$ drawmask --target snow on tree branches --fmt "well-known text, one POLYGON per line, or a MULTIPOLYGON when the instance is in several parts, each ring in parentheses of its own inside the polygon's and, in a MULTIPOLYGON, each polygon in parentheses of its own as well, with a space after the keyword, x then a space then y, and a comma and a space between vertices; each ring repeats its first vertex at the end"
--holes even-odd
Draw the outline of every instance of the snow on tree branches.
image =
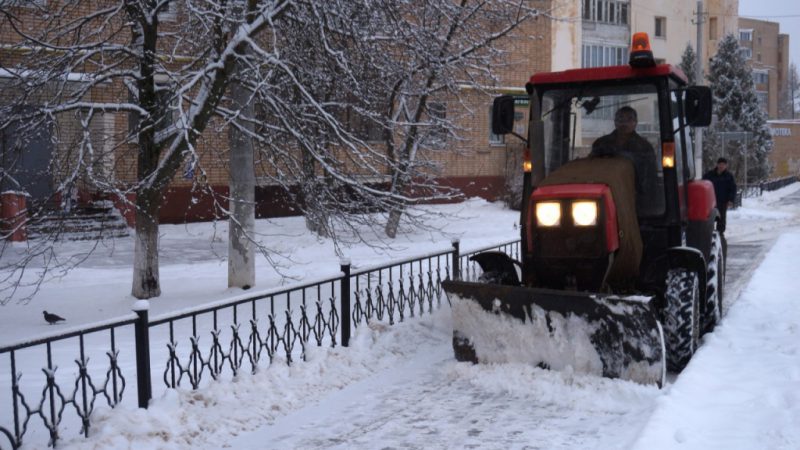
MULTIPOLYGON (((158 229, 167 191, 177 185, 211 195, 213 205, 207 216, 231 218, 231 254, 238 253, 240 268, 252 262, 254 199, 255 184, 279 188, 286 200, 306 215, 309 229, 334 238, 341 229, 354 231, 359 223, 384 228, 393 237, 408 204, 457 197, 459 192, 436 184, 442 154, 457 148, 460 130, 448 105, 459 105, 465 90, 482 91, 496 82, 493 70, 503 53, 496 44, 538 13, 524 0, 394 2, 390 1, 217 0, 104 0, 96 2, 40 2, 25 8, 14 2, 0 4, 0 16, 5 32, 0 62, 0 131, 13 130, 21 152, 26 154, 45 129, 50 150, 40 168, 55 183, 47 193, 29 202, 28 221, 51 213, 79 193, 109 200, 135 214, 135 254, 131 295, 144 298, 159 296, 158 229), (208 183, 210 171, 229 170, 229 194, 213 190, 208 183), (228 130, 227 141, 217 137, 228 130)), ((23 282, 28 265, 66 271, 81 261, 56 261, 54 242, 63 228, 42 239, 29 242, 27 249, 3 247, 0 288, 11 294, 23 282)), ((1 176, 4 190, 19 188, 14 167, 6 167, 1 176)), ((229 282, 242 288, 251 284, 252 276, 229 282)), ((260 252, 270 258, 269 244, 258 243, 260 252)))
POLYGON ((767 116, 757 97, 751 68, 748 66, 735 36, 730 33, 720 41, 718 52, 711 61, 708 78, 714 97, 714 113, 717 120, 705 131, 708 140, 704 148, 704 165, 707 170, 714 166, 717 158, 721 156, 728 158, 731 170, 738 178, 747 183, 759 181, 768 177, 771 169, 767 157, 772 148, 772 139, 766 122, 767 116), (750 139, 726 139, 723 149, 723 137, 720 132, 742 131, 750 133, 750 139), (747 174, 743 173, 747 157, 747 174))

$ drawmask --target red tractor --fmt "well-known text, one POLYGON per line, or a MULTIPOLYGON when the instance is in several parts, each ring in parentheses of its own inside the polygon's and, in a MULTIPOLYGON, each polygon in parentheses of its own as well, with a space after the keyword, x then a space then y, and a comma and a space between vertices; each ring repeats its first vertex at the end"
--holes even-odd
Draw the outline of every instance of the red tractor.
MULTIPOLYGON (((570 367, 575 371, 662 385, 667 370, 680 371, 689 363, 702 333, 712 330, 721 317, 725 262, 724 237, 715 229, 718 216, 712 184, 694 178, 701 168, 696 166, 689 127, 707 127, 711 119, 711 93, 707 87, 689 86, 681 69, 665 64, 655 64, 646 33, 635 34, 629 65, 534 74, 525 86, 530 106, 521 215, 522 262, 514 260, 502 252, 486 252, 473 257, 484 273, 478 282, 451 280, 444 283, 453 311, 455 357, 464 362, 525 362, 556 370, 570 367)), ((494 99, 492 128, 495 134, 513 133, 514 97, 504 96, 494 99)))

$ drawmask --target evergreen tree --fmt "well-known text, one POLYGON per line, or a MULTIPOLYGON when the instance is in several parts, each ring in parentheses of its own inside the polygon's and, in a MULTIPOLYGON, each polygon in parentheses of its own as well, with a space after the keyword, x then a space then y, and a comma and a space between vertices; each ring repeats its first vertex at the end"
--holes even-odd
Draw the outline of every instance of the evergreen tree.
POLYGON ((693 48, 690 43, 687 43, 686 47, 682 55, 681 60, 679 66, 684 73, 687 77, 689 85, 691 86, 696 84, 695 74, 696 72, 696 54, 693 48))
POLYGON ((704 165, 707 170, 714 166, 717 158, 723 156, 729 159, 729 168, 741 182, 751 183, 767 178, 771 170, 767 157, 772 148, 772 138, 766 123, 767 117, 766 112, 760 106, 756 95, 752 72, 740 50, 739 42, 733 34, 728 34, 720 42, 717 53, 710 63, 708 78, 714 97, 714 113, 717 119, 706 132, 707 140, 704 149, 704 165), (719 132, 742 131, 752 133, 748 144, 742 141, 726 140, 725 148, 722 148, 723 140, 719 132), (747 157, 747 174, 743 173, 747 157))

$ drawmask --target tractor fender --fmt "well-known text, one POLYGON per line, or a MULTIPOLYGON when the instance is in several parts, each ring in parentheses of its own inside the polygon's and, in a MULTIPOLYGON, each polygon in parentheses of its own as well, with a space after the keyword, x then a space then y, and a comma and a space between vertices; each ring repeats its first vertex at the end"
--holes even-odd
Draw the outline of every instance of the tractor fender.
POLYGON ((697 273, 699 283, 700 297, 703 302, 706 298, 707 278, 707 272, 706 261, 701 251, 695 248, 689 247, 672 247, 667 250, 667 256, 670 269, 675 268, 684 268, 697 273))
POLYGON ((701 250, 705 259, 708 260, 710 256, 711 244, 716 223, 719 219, 719 213, 716 207, 713 207, 709 213, 707 218, 700 220, 689 220, 686 229, 686 242, 687 246, 701 250))
POLYGON ((521 266, 520 262, 513 259, 503 252, 497 251, 487 251, 471 256, 470 260, 475 261, 481 268, 484 274, 483 279, 497 284, 517 286, 521 284, 517 267, 521 266))

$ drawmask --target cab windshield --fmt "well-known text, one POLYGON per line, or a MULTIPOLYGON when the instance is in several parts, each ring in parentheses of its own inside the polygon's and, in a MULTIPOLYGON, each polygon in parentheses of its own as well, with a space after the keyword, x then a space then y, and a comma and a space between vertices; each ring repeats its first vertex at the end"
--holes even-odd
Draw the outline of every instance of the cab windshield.
POLYGON ((661 165, 661 152, 657 86, 648 84, 607 87, 582 87, 546 90, 542 98, 541 114, 544 136, 544 166, 545 176, 568 162, 579 158, 613 156, 622 156, 632 161, 636 174, 637 212, 640 217, 657 216, 664 213, 665 206, 663 173, 661 165))

